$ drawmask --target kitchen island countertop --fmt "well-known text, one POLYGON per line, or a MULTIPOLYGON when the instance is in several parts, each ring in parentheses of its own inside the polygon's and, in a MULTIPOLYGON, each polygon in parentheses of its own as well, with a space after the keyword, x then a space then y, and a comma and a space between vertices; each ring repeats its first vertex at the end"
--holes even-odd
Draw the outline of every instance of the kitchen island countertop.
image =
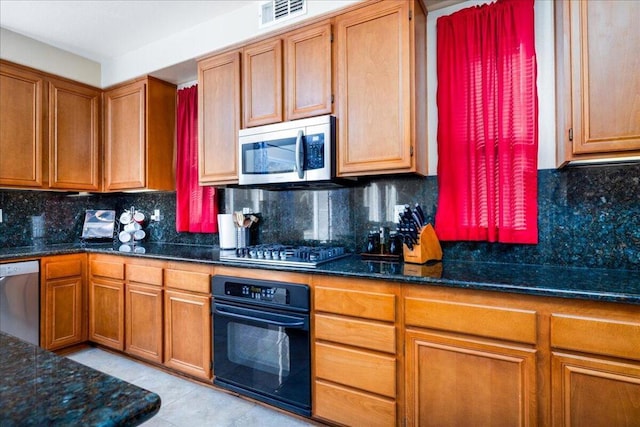
POLYGON ((145 253, 120 252, 117 245, 108 244, 66 244, 41 247, 17 247, 0 249, 0 262, 12 259, 29 258, 83 252, 119 255, 250 268, 269 270, 304 272, 315 274, 384 280, 411 284, 487 290, 554 297, 605 301, 640 305, 640 270, 629 270, 578 268, 560 266, 498 263, 447 260, 430 265, 419 265, 404 263, 391 263, 363 260, 359 255, 353 255, 312 268, 241 264, 219 259, 219 249, 212 246, 203 246, 160 243, 146 243, 140 246, 145 253))
POLYGON ((5 426, 49 426, 53 425, 132 426, 138 425, 154 416, 160 409, 160 397, 156 394, 126 382, 45 350, 0 331, 0 425, 5 426))

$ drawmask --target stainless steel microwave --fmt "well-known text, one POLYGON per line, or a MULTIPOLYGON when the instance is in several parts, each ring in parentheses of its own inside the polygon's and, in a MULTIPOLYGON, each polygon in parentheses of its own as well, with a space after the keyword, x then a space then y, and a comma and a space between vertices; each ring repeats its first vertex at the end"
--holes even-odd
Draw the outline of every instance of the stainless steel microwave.
POLYGON ((239 185, 297 184, 331 182, 335 176, 335 117, 330 115, 315 117, 239 130, 239 185))

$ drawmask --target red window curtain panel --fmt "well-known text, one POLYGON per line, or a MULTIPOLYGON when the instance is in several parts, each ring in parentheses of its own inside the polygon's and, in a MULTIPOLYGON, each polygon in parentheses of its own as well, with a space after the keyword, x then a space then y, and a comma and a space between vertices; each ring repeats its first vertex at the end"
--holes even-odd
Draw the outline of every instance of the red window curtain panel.
POLYGON ((537 214, 537 177, 538 113, 536 79, 536 61, 534 35, 534 0, 499 0, 495 3, 464 9, 451 15, 439 18, 437 22, 438 132, 438 204, 435 221, 437 234, 440 240, 462 240, 534 244, 538 242, 537 214))
POLYGON ((177 96, 177 135, 176 202, 176 231, 181 232, 214 233, 218 232, 217 219, 218 208, 216 198, 216 191, 214 187, 203 187, 198 185, 198 126, 197 85, 179 90, 177 96))

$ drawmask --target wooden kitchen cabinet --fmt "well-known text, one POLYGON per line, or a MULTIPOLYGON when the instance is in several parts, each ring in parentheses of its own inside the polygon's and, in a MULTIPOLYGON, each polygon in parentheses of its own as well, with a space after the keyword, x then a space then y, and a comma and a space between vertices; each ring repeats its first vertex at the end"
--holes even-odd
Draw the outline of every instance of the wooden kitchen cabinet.
POLYGON ((86 276, 86 254, 74 254, 46 257, 41 259, 41 293, 41 347, 50 350, 54 350, 83 342, 87 339, 87 331, 86 290, 85 286, 86 276))
POLYGON ((49 187, 56 189, 93 191, 101 190, 101 169, 102 157, 100 140, 101 130, 101 90, 59 79, 49 79, 49 187))
POLYGON ((282 40, 277 38, 262 41, 246 46, 243 50, 242 74, 243 78, 243 106, 244 118, 243 127, 250 127, 283 121, 283 78, 282 65, 283 61, 282 50, 282 40))
POLYGON ((480 304, 433 299, 417 290, 404 295, 404 309, 406 330, 405 341, 406 420, 408 426, 464 425, 471 419, 477 425, 510 425, 537 426, 536 371, 537 315, 535 311, 480 304))
POLYGON ((199 157, 199 185, 218 185, 233 184, 238 182, 238 132, 241 126, 241 86, 240 51, 234 51, 198 61, 198 122, 199 136, 198 141, 199 157))
POLYGON ((307 26, 295 31, 288 33, 284 36, 285 78, 285 92, 286 120, 292 120, 332 113, 332 107, 332 33, 331 22, 325 21, 317 25, 307 26))
POLYGON ((104 93, 104 135, 105 191, 140 190, 148 189, 157 190, 175 190, 175 171, 173 158, 175 142, 176 98, 176 86, 149 76, 111 88, 104 93))
POLYGON ((125 270, 126 283, 125 302, 125 352, 156 363, 163 363, 163 271, 161 262, 128 260, 125 270))
POLYGON ((567 315, 563 313, 554 313, 551 317, 551 344, 553 349, 551 370, 553 426, 572 426, 591 425, 596 426, 629 427, 638 425, 640 418, 640 340, 640 317, 624 319, 614 319, 589 315, 567 315))
POLYGON ((3 61, 0 64, 0 82, 2 89, 0 93, 0 152, 0 186, 23 188, 45 188, 85 191, 97 191, 101 189, 101 148, 100 144, 101 126, 101 90, 76 82, 3 61))
POLYGON ((211 276, 209 267, 203 266, 188 266, 173 265, 165 270, 165 283, 166 287, 165 296, 165 366, 195 377, 209 381, 212 377, 211 365, 212 361, 212 328, 211 319, 210 280, 211 276))
POLYGON ((125 335, 124 327, 125 315, 124 306, 125 300, 124 277, 124 261, 119 257, 96 255, 90 255, 89 260, 90 269, 89 290, 89 340, 123 352, 125 335))
POLYGON ((326 277, 313 277, 313 304, 314 308, 313 325, 314 334, 313 351, 313 415, 320 419, 345 425, 388 426, 397 424, 397 400, 398 395, 396 322, 398 286, 362 280, 326 277))
POLYGON ((338 139, 337 162, 337 175, 342 176, 373 175, 410 172, 427 175, 426 102, 426 14, 420 1, 409 1, 401 0, 375 3, 337 16, 335 20, 336 38, 338 139))
POLYGON ((637 96, 640 92, 639 61, 636 47, 640 44, 640 29, 637 24, 637 18, 640 14, 640 2, 594 0, 586 1, 572 0, 555 2, 556 26, 556 73, 558 117, 557 163, 560 167, 570 161, 633 156, 640 156, 640 103, 637 96))
POLYGON ((44 106, 43 96, 45 83, 43 76, 28 69, 0 61, 0 129, 0 186, 31 188, 40 188, 43 184, 43 134, 44 106))

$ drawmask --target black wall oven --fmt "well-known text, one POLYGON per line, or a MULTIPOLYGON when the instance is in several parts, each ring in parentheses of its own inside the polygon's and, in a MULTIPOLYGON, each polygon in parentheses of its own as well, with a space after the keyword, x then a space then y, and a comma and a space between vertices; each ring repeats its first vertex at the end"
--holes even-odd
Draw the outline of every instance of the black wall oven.
POLYGON ((311 416, 309 287, 305 285, 222 276, 218 275, 212 278, 213 310, 213 335, 214 383, 219 386, 305 416, 311 416))

